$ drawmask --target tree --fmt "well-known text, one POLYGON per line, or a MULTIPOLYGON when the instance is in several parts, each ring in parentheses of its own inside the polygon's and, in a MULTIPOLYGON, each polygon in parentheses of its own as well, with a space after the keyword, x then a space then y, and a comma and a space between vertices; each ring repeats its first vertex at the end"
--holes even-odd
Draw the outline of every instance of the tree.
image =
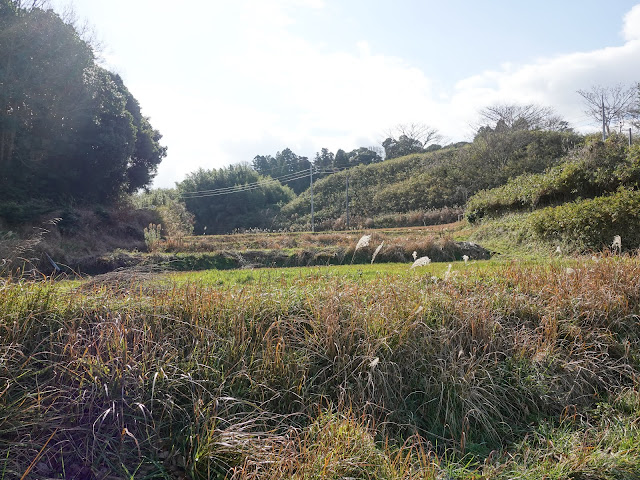
POLYGON ((121 195, 149 185, 166 151, 159 143, 161 135, 151 127, 149 120, 141 114, 139 105, 118 76, 97 65, 92 47, 80 37, 73 25, 67 24, 54 11, 38 8, 43 2, 28 2, 29 8, 23 7, 20 1, 0 0, 0 188, 8 201, 23 203, 38 200, 50 206, 71 200, 108 203, 121 195))
POLYGON ((239 228, 270 228, 275 216, 279 211, 281 205, 291 200, 295 195, 291 189, 272 179, 261 175, 247 164, 240 164, 218 169, 206 170, 200 169, 187 175, 186 179, 176 185, 188 209, 195 216, 195 233, 202 234, 206 229, 206 233, 228 233, 239 228))
POLYGON ((361 147, 352 151, 347 154, 348 160, 350 166, 363 165, 368 165, 373 163, 377 163, 382 161, 382 157, 375 151, 369 148, 361 147))
POLYGON ((610 87, 596 86, 592 86, 590 90, 578 90, 577 93, 583 98, 586 108, 584 112, 601 125, 606 132, 606 136, 610 134, 610 127, 612 122, 617 122, 621 128, 627 120, 632 119, 638 92, 636 86, 626 87, 620 84, 610 87))
POLYGON ((322 148, 321 151, 316 153, 313 164, 317 169, 321 170, 332 169, 334 162, 334 154, 326 148, 322 148))
POLYGON ((345 151, 341 149, 338 149, 335 155, 334 162, 334 166, 336 169, 340 169, 347 168, 349 165, 349 158, 345 151))
POLYGON ((429 144, 439 140, 441 137, 437 129, 421 123, 412 123, 410 124, 400 124, 386 132, 387 137, 382 143, 385 153, 385 158, 390 159, 414 153, 422 153, 429 144))
POLYGON ((405 135, 402 135, 397 139, 389 137, 382 143, 385 153, 385 159, 391 159, 415 153, 420 153, 424 151, 423 146, 421 142, 405 135))
POLYGON ((252 166, 259 174, 277 179, 282 179, 282 183, 287 185, 294 190, 297 194, 309 187, 308 175, 311 164, 307 157, 296 155, 290 148, 286 148, 282 151, 276 153, 275 157, 268 155, 259 155, 255 156, 252 162, 252 166))
POLYGON ((539 130, 564 131, 568 129, 568 123, 561 118, 551 107, 545 107, 533 104, 522 105, 512 104, 496 104, 491 106, 483 108, 479 113, 478 129, 485 127, 489 127, 494 130, 498 131, 517 130, 539 130))

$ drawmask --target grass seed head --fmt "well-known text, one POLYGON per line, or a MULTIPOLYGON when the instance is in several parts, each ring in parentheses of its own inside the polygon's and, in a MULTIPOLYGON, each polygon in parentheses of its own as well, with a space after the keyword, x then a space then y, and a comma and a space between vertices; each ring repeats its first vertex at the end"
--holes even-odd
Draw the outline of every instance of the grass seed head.
POLYGON ((448 267, 444 274, 444 280, 447 281, 448 281, 452 273, 452 264, 448 264, 448 267))
POLYGON ((416 259, 410 268, 413 269, 413 268, 425 266, 431 263, 431 259, 427 256, 426 256, 416 259))
POLYGON ((616 252, 620 253, 621 249, 621 236, 619 235, 615 235, 611 246, 612 250, 616 251, 616 252))
POLYGON ((371 264, 375 263, 374 262, 376 257, 382 248, 384 244, 384 240, 376 249, 373 254, 372 257, 371 264))
POLYGON ((371 239, 371 235, 363 235, 358 242, 355 248, 355 251, 360 250, 358 249, 363 248, 368 247, 371 239))

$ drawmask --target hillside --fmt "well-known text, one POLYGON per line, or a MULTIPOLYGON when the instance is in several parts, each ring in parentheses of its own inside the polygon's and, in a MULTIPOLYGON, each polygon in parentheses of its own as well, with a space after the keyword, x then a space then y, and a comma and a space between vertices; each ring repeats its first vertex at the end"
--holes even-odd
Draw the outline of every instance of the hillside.
MULTIPOLYGON (((346 221, 347 178, 349 185, 349 212, 351 226, 374 227, 421 225, 454 221, 469 197, 479 190, 498 186, 523 173, 539 173, 560 161, 582 139, 573 133, 527 130, 513 130, 505 132, 488 131, 478 134, 472 143, 447 147, 436 151, 410 155, 374 164, 358 166, 326 177, 314 184, 314 197, 315 221, 318 229, 344 228, 346 221)), ((276 228, 309 229, 311 221, 311 194, 308 189, 283 207, 273 223, 276 228)))
POLYGON ((640 244, 640 219, 638 215, 640 208, 640 148, 637 144, 629 147, 625 138, 613 135, 604 142, 592 138, 581 148, 576 150, 561 163, 550 168, 542 174, 524 174, 497 188, 480 191, 470 199, 466 206, 466 216, 472 222, 477 222, 484 218, 476 235, 475 240, 493 242, 498 237, 511 237, 510 243, 525 246, 541 243, 566 251, 586 252, 592 250, 601 250, 611 245, 616 235, 624 238, 623 249, 636 249, 640 244))

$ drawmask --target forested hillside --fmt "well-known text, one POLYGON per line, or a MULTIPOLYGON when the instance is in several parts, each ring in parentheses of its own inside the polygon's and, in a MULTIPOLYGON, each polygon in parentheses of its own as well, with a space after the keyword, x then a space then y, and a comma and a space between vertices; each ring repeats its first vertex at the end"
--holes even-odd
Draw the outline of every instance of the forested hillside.
POLYGON ((590 138, 582 148, 576 149, 561 163, 540 174, 524 174, 509 180, 505 185, 488 190, 482 190, 470 199, 466 208, 469 219, 473 221, 484 216, 495 216, 519 210, 531 210, 551 205, 555 205, 582 198, 590 198, 612 192, 621 187, 636 187, 640 178, 640 151, 637 145, 628 149, 628 140, 621 135, 613 135, 603 142, 597 138, 590 138))
POLYGON ((637 247, 640 243, 640 195, 638 188, 640 181, 640 144, 628 145, 628 138, 614 134, 605 140, 592 137, 582 147, 575 150, 561 163, 540 174, 526 174, 519 176, 496 188, 480 191, 468 201, 466 208, 466 216, 472 223, 484 218, 489 220, 481 229, 481 235, 493 236, 491 232, 509 231, 523 244, 541 241, 564 250, 579 251, 598 250, 616 244, 618 250, 637 247), (617 236, 624 239, 624 245, 613 240, 617 236))
MULTIPOLYGON (((347 177, 349 184, 349 208, 354 224, 374 225, 389 222, 389 216, 399 215, 417 211, 425 211, 464 206, 469 196, 480 190, 501 185, 511 178, 526 172, 543 172, 547 167, 557 164, 570 150, 581 142, 583 138, 570 131, 546 131, 515 127, 487 126, 478 133, 472 143, 452 146, 433 151, 405 156, 370 165, 355 167, 332 175, 317 182, 314 186, 314 203, 317 224, 324 228, 332 228, 344 223, 346 213, 347 177)), ((282 208, 276 224, 282 227, 303 228, 310 226, 310 210, 311 192, 307 190, 282 208)))
POLYGON ((498 111, 502 114, 486 119, 471 143, 461 142, 443 147, 427 143, 435 135, 431 129, 427 140, 412 139, 405 132, 396 139, 391 137, 384 140, 386 159, 381 158, 374 147, 362 147, 347 153, 340 149, 334 154, 324 147, 311 162, 288 148, 274 155, 257 155, 251 164, 239 164, 207 171, 202 169, 188 175, 173 193, 175 201, 180 202, 194 215, 196 233, 224 233, 255 228, 271 230, 311 230, 311 175, 313 175, 314 228, 318 230, 340 229, 358 227, 382 227, 424 225, 452 222, 458 219, 469 197, 480 190, 496 187, 524 173, 540 173, 555 165, 585 139, 551 115, 551 110, 533 106, 501 106, 498 111))

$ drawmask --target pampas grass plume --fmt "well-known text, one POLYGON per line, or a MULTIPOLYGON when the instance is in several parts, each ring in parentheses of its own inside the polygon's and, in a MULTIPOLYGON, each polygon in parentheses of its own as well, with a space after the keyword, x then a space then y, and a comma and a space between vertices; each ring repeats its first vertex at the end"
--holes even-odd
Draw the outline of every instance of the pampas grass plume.
POLYGON ((418 267, 425 266, 431 263, 431 259, 427 256, 426 256, 416 259, 410 268, 411 269, 418 267))
POLYGON ((444 281, 448 281, 451 275, 452 265, 453 264, 448 264, 448 267, 444 275, 444 281))
POLYGON ((619 254, 621 251, 621 236, 619 235, 615 235, 611 247, 613 250, 618 252, 619 254))
POLYGON ((382 248, 384 244, 384 241, 382 241, 382 243, 378 246, 374 252, 372 257, 371 264, 373 264, 376 257, 382 248))
POLYGON ((358 242, 355 248, 355 252, 361 248, 368 247, 371 239, 371 235, 363 235, 358 242))

